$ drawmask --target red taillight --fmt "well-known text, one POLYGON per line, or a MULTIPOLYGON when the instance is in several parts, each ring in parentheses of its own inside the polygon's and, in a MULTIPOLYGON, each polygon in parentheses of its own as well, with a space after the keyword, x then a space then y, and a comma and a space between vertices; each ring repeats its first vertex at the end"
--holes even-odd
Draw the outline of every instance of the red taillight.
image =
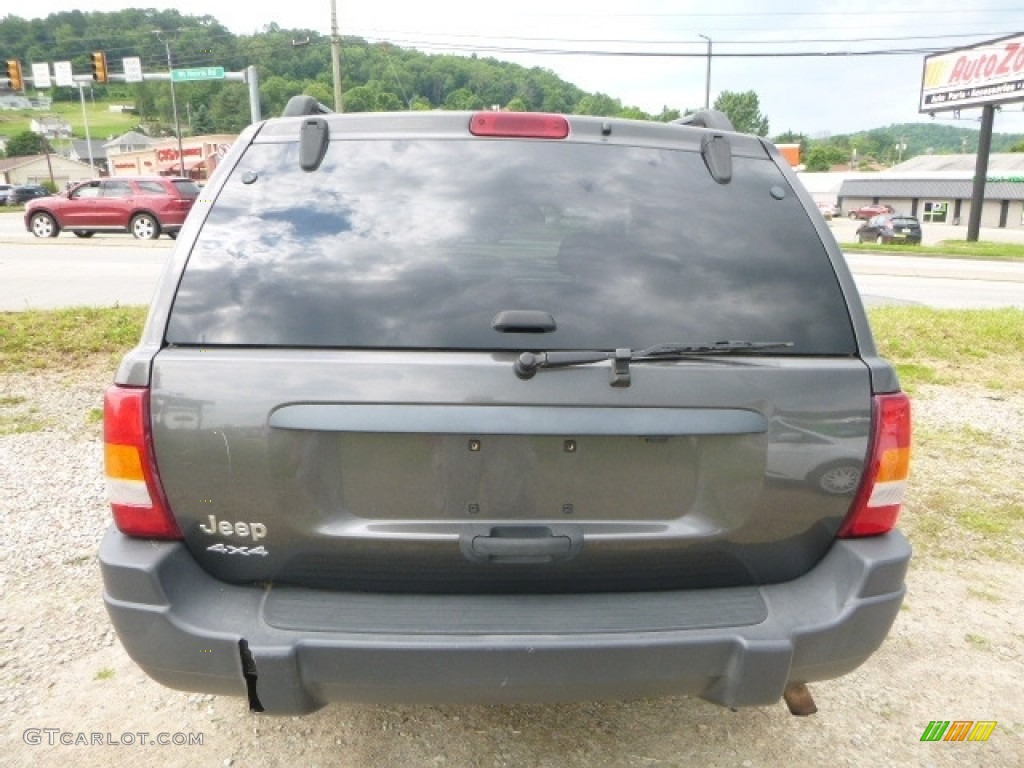
POLYGON ((492 111, 476 113, 472 116, 469 127, 472 134, 478 136, 528 138, 562 139, 568 137, 569 127, 567 119, 560 115, 537 113, 505 112, 492 111))
POLYGON ((908 478, 911 447, 911 411, 909 398, 903 393, 875 396, 873 404, 873 429, 871 450, 854 504, 838 533, 839 537, 846 538, 876 535, 888 532, 896 525, 908 478))
POLYGON ((181 533, 171 514, 160 484, 153 457, 152 439, 149 429, 149 389, 112 386, 106 391, 104 409, 105 469, 110 502, 115 523, 122 532, 131 536, 166 539, 181 539, 181 533))

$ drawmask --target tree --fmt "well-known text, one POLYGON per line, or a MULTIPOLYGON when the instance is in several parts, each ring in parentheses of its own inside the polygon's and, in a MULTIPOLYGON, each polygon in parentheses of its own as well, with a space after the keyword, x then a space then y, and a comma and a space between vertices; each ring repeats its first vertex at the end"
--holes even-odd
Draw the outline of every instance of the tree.
POLYGON ((817 172, 828 171, 833 166, 848 160, 848 156, 839 148, 829 144, 821 143, 814 143, 804 154, 804 162, 806 170, 810 172, 817 172))
POLYGON ((1024 139, 1012 145, 1009 149, 1009 152, 1014 153, 1019 153, 1024 152, 1024 139))
POLYGON ((45 150, 45 141, 43 136, 26 130, 14 135, 7 143, 6 156, 9 158, 42 154, 45 150))
POLYGON ((751 90, 742 93, 726 91, 722 91, 714 103, 713 108, 724 113, 730 120, 737 131, 745 133, 750 133, 760 136, 767 136, 769 129, 769 120, 760 111, 758 95, 751 90))
POLYGON ((453 110, 476 110, 485 108, 483 101, 477 94, 466 88, 458 88, 447 96, 444 105, 446 109, 453 110))
POLYGON ((191 131, 193 135, 203 135, 213 133, 216 131, 215 124, 206 105, 201 103, 197 107, 192 114, 191 131))
POLYGON ((777 144, 800 144, 802 148, 806 148, 808 137, 804 134, 799 133, 789 130, 774 137, 772 141, 777 144))
POLYGON ((577 104, 574 110, 575 114, 597 116, 614 116, 619 114, 623 108, 620 101, 602 93, 584 95, 577 104))

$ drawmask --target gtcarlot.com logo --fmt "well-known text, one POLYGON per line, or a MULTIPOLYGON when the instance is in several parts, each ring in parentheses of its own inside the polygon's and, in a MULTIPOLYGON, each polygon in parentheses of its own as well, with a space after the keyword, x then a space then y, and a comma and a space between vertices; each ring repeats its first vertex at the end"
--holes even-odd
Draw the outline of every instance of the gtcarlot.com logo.
POLYGON ((171 733, 127 732, 119 734, 108 732, 81 732, 67 731, 57 728, 29 728, 24 731, 22 736, 24 743, 29 745, 70 746, 203 746, 204 733, 185 733, 181 732, 171 733))
POLYGON ((987 741, 997 725, 997 721, 930 721, 919 741, 935 742, 940 741, 958 742, 967 741, 987 741))

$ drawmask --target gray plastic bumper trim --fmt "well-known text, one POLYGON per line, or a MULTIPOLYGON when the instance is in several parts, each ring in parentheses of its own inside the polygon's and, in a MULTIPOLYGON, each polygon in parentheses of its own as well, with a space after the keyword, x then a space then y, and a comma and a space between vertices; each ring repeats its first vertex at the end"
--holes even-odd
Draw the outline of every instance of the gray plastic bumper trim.
POLYGON ((757 588, 737 603, 736 589, 599 595, 530 596, 523 599, 482 595, 431 596, 361 595, 347 622, 340 613, 318 631, 299 628, 312 610, 338 611, 354 605, 352 595, 304 590, 287 621, 282 621, 274 589, 232 585, 214 579, 199 567, 182 543, 133 540, 110 528, 99 548, 106 606, 126 651, 151 677, 172 688, 246 697, 246 673, 237 648, 245 640, 255 669, 255 690, 266 713, 283 714, 307 713, 335 701, 415 703, 507 703, 622 698, 690 693, 725 706, 756 706, 777 702, 788 682, 808 682, 840 676, 859 666, 883 643, 902 602, 911 546, 899 531, 868 539, 838 541, 812 570, 794 581, 757 588), (405 601, 420 601, 451 616, 436 615, 415 633, 396 618, 374 618, 374 602, 385 615, 405 601), (688 622, 686 617, 703 616, 692 604, 709 605, 717 596, 736 622, 688 622), (640 628, 629 631, 622 618, 598 621, 597 605, 613 611, 619 600, 629 603, 640 628), (756 624, 743 620, 759 614, 756 624))

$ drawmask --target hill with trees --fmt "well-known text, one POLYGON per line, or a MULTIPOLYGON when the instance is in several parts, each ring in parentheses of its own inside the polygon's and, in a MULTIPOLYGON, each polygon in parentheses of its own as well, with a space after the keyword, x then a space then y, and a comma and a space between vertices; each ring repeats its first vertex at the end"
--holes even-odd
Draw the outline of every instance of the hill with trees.
MULTIPOLYGON (((111 71, 118 72, 122 57, 139 56, 145 72, 166 72, 170 53, 173 68, 219 66, 238 72, 253 64, 258 71, 263 115, 278 114, 292 94, 304 93, 332 105, 330 39, 312 30, 286 29, 273 23, 254 35, 235 35, 212 16, 187 16, 175 11, 134 8, 110 13, 71 10, 28 21, 11 14, 0 20, 0 50, 6 59, 19 59, 27 69, 32 62, 71 61, 74 73, 85 74, 91 71, 90 53, 105 51, 111 71)), ((488 57, 435 55, 353 37, 344 37, 342 78, 344 111, 386 111, 412 109, 482 109, 496 106, 503 109, 545 111, 668 121, 679 117, 683 111, 665 105, 660 114, 649 114, 608 94, 586 92, 545 68, 529 68, 488 57)), ((817 170, 852 161, 867 166, 888 165, 921 153, 975 152, 978 130, 916 122, 847 135, 813 138, 791 131, 773 137, 776 142, 800 142, 808 169, 817 170)), ((185 133, 237 133, 249 122, 248 93, 240 84, 213 80, 179 83, 174 87, 185 133)), ((92 86, 92 99, 134 105, 142 129, 153 135, 170 135, 173 123, 170 91, 165 82, 151 81, 134 84, 113 83, 92 86)), ((769 120, 761 113, 756 92, 721 92, 713 105, 731 117, 737 129, 768 136, 769 120)), ((1024 136, 994 135, 992 151, 1024 150, 1024 136)), ((52 87, 47 94, 55 101, 78 102, 78 89, 52 87)))
MULTIPOLYGON (((140 56, 144 72, 166 72, 170 50, 173 68, 218 66, 234 72, 255 64, 259 77, 263 114, 278 114, 292 94, 306 93, 329 105, 333 103, 329 38, 311 30, 281 28, 273 23, 255 35, 234 35, 211 16, 193 17, 171 10, 131 9, 112 13, 69 11, 30 21, 9 15, 0 22, 0 46, 5 58, 17 58, 27 67, 32 62, 71 61, 75 74, 91 72, 90 52, 105 51, 111 71, 119 72, 121 57, 140 56)), ((496 105, 504 109, 545 111, 669 120, 679 116, 679 111, 666 108, 661 115, 650 115, 606 94, 586 92, 545 69, 524 67, 492 58, 433 55, 354 37, 343 37, 343 98, 345 111, 385 111, 411 109, 483 109, 496 105)), ((248 94, 238 83, 199 81, 175 84, 180 113, 190 115, 192 132, 237 132, 248 123, 248 94)), ((135 84, 94 85, 94 98, 134 103, 142 122, 167 130, 172 121, 169 87, 163 82, 151 81, 135 84)), ((78 100, 77 89, 53 87, 49 93, 54 100, 78 100)))
MULTIPOLYGON (((826 171, 837 165, 851 165, 862 170, 892 165, 915 156, 926 154, 973 154, 977 152, 980 133, 978 129, 925 122, 898 124, 857 133, 812 139, 792 131, 775 138, 778 142, 801 143, 803 161, 808 171, 826 171)), ((991 147, 992 152, 1024 152, 1024 135, 993 133, 991 147)))

